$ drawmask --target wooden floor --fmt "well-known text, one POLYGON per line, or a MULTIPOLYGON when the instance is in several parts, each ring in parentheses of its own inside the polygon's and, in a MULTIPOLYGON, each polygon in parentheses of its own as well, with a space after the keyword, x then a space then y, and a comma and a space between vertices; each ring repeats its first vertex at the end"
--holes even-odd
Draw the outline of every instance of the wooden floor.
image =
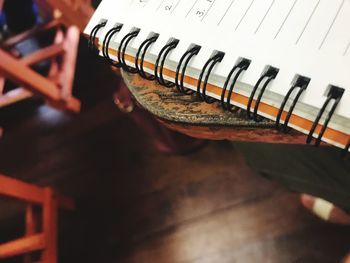
MULTIPOLYGON (((199 152, 185 156, 171 156, 163 155, 154 150, 146 135, 125 116, 117 112, 110 95, 118 82, 107 73, 106 69, 82 51, 80 59, 76 88, 84 103, 82 115, 73 116, 42 106, 24 105, 25 112, 12 109, 1 115, 0 123, 5 127, 6 135, 0 142, 0 172, 11 176, 42 185, 53 185, 62 192, 76 198, 78 206, 76 212, 62 212, 60 219, 60 262, 108 263, 131 262, 153 263, 192 262, 204 263, 219 262, 288 262, 307 263, 338 262, 350 248, 350 228, 330 225, 322 222, 312 216, 302 208, 298 201, 298 196, 255 174, 247 167, 237 151, 228 142, 213 142, 199 152)), ((21 233, 22 227, 20 208, 4 201, 0 205, 0 242, 13 238, 21 233)), ((22 262, 16 259, 5 262, 22 262)))

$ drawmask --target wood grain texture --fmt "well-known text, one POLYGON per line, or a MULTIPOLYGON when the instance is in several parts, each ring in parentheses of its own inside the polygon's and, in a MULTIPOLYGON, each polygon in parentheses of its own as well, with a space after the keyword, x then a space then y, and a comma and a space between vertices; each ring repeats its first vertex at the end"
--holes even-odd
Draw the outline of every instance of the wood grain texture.
POLYGON ((286 134, 281 132, 274 129, 254 128, 236 128, 221 126, 204 126, 184 124, 180 124, 162 120, 160 120, 165 126, 176 131, 187 135, 195 138, 211 140, 228 140, 233 141, 256 142, 274 143, 283 144, 305 144, 305 135, 297 133, 292 133, 286 134))
POLYGON ((177 92, 175 88, 168 89, 155 82, 151 82, 144 79, 137 75, 132 75, 122 71, 123 78, 129 89, 137 101, 146 109, 159 118, 162 119, 174 122, 205 126, 206 125, 217 125, 235 127, 246 127, 273 128, 273 122, 265 121, 258 123, 246 119, 241 112, 236 114, 223 111, 221 107, 217 104, 206 104, 195 96, 187 95, 177 92))
POLYGON ((293 144, 301 144, 305 143, 306 139, 305 135, 295 131, 286 134, 275 129, 275 125, 272 121, 264 120, 258 123, 252 120, 247 120, 246 115, 242 110, 234 113, 223 111, 218 103, 210 104, 205 103, 200 100, 194 95, 185 95, 176 91, 174 88, 170 89, 161 86, 155 82, 151 82, 143 79, 139 76, 122 72, 123 79, 138 103, 144 108, 156 116, 165 125, 169 128, 192 137, 211 140, 224 140, 258 142, 293 144))

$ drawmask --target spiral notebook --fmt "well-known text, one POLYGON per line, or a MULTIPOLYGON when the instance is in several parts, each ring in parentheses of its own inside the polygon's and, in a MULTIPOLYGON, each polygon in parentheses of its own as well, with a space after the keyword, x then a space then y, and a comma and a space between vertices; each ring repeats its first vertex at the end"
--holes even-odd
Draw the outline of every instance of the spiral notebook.
POLYGON ((189 94, 195 93, 208 103, 221 103, 224 110, 234 111, 240 108, 246 110, 247 117, 258 122, 263 117, 276 122, 276 127, 286 132, 291 128, 307 134, 307 143, 318 145, 323 141, 334 145, 348 151, 350 134, 350 38, 350 0, 153 0, 103 0, 86 28, 85 33, 90 39, 90 47, 97 50, 111 64, 150 80, 155 80, 166 87, 189 94))

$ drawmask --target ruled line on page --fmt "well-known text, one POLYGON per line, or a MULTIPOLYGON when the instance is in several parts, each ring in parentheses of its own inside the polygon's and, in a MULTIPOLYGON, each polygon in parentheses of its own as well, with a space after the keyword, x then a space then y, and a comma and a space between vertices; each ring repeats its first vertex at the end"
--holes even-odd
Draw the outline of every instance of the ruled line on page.
POLYGON ((179 4, 182 0, 178 0, 176 4, 172 10, 171 13, 172 15, 173 13, 178 6, 179 4))
POLYGON ((166 0, 162 0, 157 9, 156 10, 157 12, 166 0))
POLYGON ((258 26, 254 33, 255 34, 256 34, 262 25, 265 20, 267 16, 271 10, 275 2, 275 0, 273 0, 270 5, 264 16, 258 26))
POLYGON ((295 0, 287 15, 281 25, 274 38, 275 39, 277 38, 282 29, 286 23, 291 14, 295 7, 298 1, 299 0, 295 0))
POLYGON ((343 56, 346 56, 350 48, 350 40, 344 52, 343 56))
POLYGON ((165 9, 165 11, 168 11, 171 15, 177 7, 181 1, 182 0, 172 1, 166 0, 162 0, 160 4, 156 10, 156 11, 160 11, 159 10, 163 5, 165 9), (175 6, 174 4, 175 1, 175 6), (166 4, 169 3, 168 5, 166 4))
POLYGON ((232 6, 235 1, 236 0, 232 0, 229 6, 226 10, 224 14, 220 20, 218 24, 219 27, 220 25, 228 13, 232 6))
POLYGON ((188 12, 185 17, 187 18, 190 13, 193 9, 199 0, 196 0, 193 5, 188 12))
POLYGON ((236 31, 241 24, 248 13, 252 6, 255 1, 256 0, 252 0, 250 4, 244 14, 239 22, 236 27, 235 29, 236 31))
POLYGON ((203 21, 207 14, 208 14, 212 7, 215 2, 215 0, 213 0, 211 3, 211 4, 205 14, 202 18, 201 21, 203 21))
POLYGON ((295 45, 297 45, 304 34, 314 15, 319 5, 321 0, 318 0, 316 4, 305 25, 296 42, 295 41, 295 45))
POLYGON ((335 16, 333 19, 331 24, 327 31, 327 32, 322 41, 319 47, 319 51, 321 49, 325 42, 335 23, 345 3, 345 0, 343 0, 339 7, 335 16))

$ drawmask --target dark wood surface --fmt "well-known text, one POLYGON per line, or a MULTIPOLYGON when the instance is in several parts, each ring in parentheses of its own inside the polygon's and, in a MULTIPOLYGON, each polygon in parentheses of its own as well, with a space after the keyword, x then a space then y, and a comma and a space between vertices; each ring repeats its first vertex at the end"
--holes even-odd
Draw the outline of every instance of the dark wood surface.
POLYGON ((174 88, 167 88, 158 84, 156 81, 149 81, 144 79, 137 75, 129 74, 123 71, 122 74, 124 81, 138 103, 145 109, 150 112, 155 116, 166 126, 171 129, 196 138, 212 140, 221 140, 225 139, 235 141, 263 142, 270 143, 297 144, 304 144, 306 141, 306 136, 296 131, 291 131, 287 134, 277 130, 273 121, 265 119, 258 123, 252 120, 247 119, 245 111, 240 110, 234 113, 223 110, 219 102, 211 104, 205 103, 195 95, 186 95, 179 92, 174 88))
POLYGON ((173 122, 206 126, 213 125, 217 125, 240 128, 246 127, 265 128, 267 129, 274 128, 274 123, 271 121, 265 120, 259 123, 247 119, 243 117, 243 113, 234 113, 223 111, 218 103, 209 104, 205 103, 195 95, 186 95, 177 91, 175 87, 171 88, 167 88, 158 84, 156 81, 149 81, 144 79, 138 75, 126 73, 125 71, 122 71, 122 75, 125 82, 135 98, 142 106, 153 114, 161 119, 173 122))
MULTIPOLYGON (((302 208, 296 195, 261 177, 251 171, 231 144, 227 142, 212 142, 199 152, 184 156, 168 156, 156 152, 143 132, 130 121, 127 116, 119 113, 112 101, 111 93, 117 82, 104 67, 86 54, 81 53, 76 86, 83 104, 83 112, 79 115, 69 115, 44 107, 27 106, 25 111, 9 111, 0 119, 6 135, 0 142, 0 171, 14 177, 41 185, 52 185, 62 192, 75 198, 77 203, 76 211, 61 214, 60 241, 60 262, 68 263, 73 262, 95 263, 130 262, 144 263, 201 262, 234 262, 319 263, 338 262, 350 248, 350 229, 321 222, 302 208)), ((14 207, 4 200, 0 205, 0 242, 16 235, 21 230, 20 207, 14 207)))

